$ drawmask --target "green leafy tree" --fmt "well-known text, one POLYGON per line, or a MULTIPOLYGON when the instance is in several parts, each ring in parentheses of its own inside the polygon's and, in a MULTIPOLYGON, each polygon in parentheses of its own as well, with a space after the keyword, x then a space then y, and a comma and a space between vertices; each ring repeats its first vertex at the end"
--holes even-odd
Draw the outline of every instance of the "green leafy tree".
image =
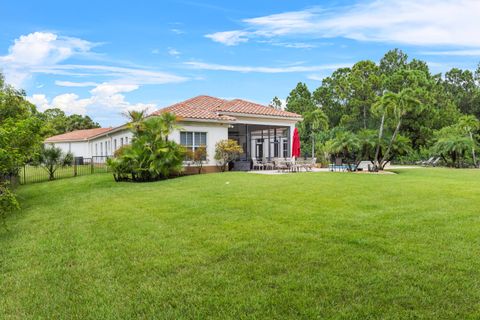
POLYGON ((43 121, 42 132, 42 136, 49 136, 61 134, 77 130, 98 128, 101 126, 92 120, 89 116, 85 116, 74 114, 67 116, 61 109, 57 108, 46 109, 43 113, 38 113, 37 116, 43 121))
POLYGON ((277 110, 282 110, 282 103, 280 99, 279 99, 276 95, 269 104, 269 106, 277 110))
POLYGON ((226 171, 229 163, 237 158, 243 151, 242 147, 238 145, 237 141, 230 139, 226 139, 220 141, 216 143, 215 150, 215 155, 214 157, 217 161, 220 168, 222 172, 226 171))
POLYGON ((299 82, 296 87, 292 90, 286 100, 286 110, 292 112, 302 115, 307 114, 305 113, 312 112, 316 107, 312 95, 305 83, 299 82))
POLYGON ((472 114, 478 117, 480 116, 480 97, 479 88, 476 84, 474 74, 469 70, 462 70, 457 68, 453 68, 445 74, 444 82, 444 89, 460 110, 463 114, 472 114))

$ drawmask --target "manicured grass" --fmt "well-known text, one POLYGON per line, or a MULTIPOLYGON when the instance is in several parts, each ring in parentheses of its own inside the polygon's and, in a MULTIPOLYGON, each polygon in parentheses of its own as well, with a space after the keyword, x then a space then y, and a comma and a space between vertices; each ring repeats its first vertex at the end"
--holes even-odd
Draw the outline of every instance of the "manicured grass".
POLYGON ((23 186, 18 191, 23 208, 7 220, 9 231, 0 230, 0 319, 89 319, 168 318, 269 319, 292 318, 387 319, 476 319, 480 318, 480 170, 414 169, 399 171, 399 175, 377 175, 338 173, 312 173, 269 176, 244 173, 209 174, 144 184, 115 183, 109 174, 88 176, 23 186))

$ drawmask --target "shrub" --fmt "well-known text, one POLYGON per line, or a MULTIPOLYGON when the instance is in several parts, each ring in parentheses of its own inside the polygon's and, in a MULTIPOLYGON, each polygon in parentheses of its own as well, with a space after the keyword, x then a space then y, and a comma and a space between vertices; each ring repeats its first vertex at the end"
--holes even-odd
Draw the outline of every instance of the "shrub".
POLYGON ((0 182, 0 219, 2 220, 2 224, 6 227, 6 218, 7 214, 14 210, 19 208, 19 204, 18 203, 15 196, 8 187, 8 186, 6 182, 0 182))
POLYGON ((230 139, 225 139, 217 142, 215 152, 215 159, 220 167, 222 172, 225 172, 227 168, 229 163, 237 158, 239 154, 243 153, 242 147, 238 145, 237 141, 230 139))
POLYGON ((112 169, 114 177, 116 181, 135 181, 139 182, 148 181, 153 181, 168 178, 178 173, 182 170, 182 166, 185 153, 183 147, 172 141, 168 141, 168 135, 175 129, 174 116, 170 114, 166 113, 159 116, 139 120, 141 123, 131 127, 133 134, 133 138, 131 144, 122 148, 121 151, 117 152, 115 158, 107 160, 107 165, 112 169))
POLYGON ((203 173, 202 172, 203 165, 207 160, 207 153, 206 146, 202 145, 194 150, 194 151, 190 150, 186 151, 186 157, 191 163, 197 167, 198 173, 199 174, 203 173))
POLYGON ((54 180, 54 175, 57 169, 66 165, 67 164, 71 164, 73 160, 73 157, 72 153, 65 155, 60 148, 54 146, 53 144, 49 146, 42 146, 39 157, 39 165, 43 168, 48 172, 49 176, 49 180, 54 180))

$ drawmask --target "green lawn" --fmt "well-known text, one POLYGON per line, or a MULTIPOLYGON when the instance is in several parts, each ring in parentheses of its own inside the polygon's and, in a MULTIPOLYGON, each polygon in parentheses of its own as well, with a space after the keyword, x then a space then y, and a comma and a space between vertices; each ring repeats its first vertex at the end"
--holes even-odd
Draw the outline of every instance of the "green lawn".
POLYGON ((0 319, 94 319, 163 318, 274 319, 287 318, 386 319, 479 319, 480 313, 480 170, 413 169, 399 171, 399 175, 377 175, 338 173, 308 173, 268 176, 243 173, 214 174, 185 177, 153 183, 115 183, 109 173, 23 186, 18 190, 23 209, 6 220, 10 231, 0 230, 0 319))

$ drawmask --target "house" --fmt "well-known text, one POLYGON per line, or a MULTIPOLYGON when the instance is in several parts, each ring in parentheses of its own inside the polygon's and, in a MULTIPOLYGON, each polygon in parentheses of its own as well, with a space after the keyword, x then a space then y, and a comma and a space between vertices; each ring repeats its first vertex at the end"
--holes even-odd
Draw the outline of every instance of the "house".
MULTIPOLYGON (((207 160, 205 167, 207 171, 216 171, 216 163, 214 159, 215 145, 218 141, 225 139, 232 139, 237 141, 244 151, 234 164, 234 170, 249 170, 251 158, 261 159, 265 158, 290 157, 291 151, 291 143, 295 124, 302 119, 300 115, 240 99, 227 100, 209 96, 201 95, 159 110, 150 115, 154 116, 166 112, 174 113, 178 118, 179 129, 174 131, 169 138, 192 150, 202 145, 207 147, 207 160)), ((83 130, 79 130, 48 138, 45 142, 59 147, 65 152, 72 152, 75 157, 93 158, 95 162, 102 162, 109 156, 113 155, 115 151, 123 145, 131 143, 132 135, 126 124, 115 128, 103 128, 83 130)))

